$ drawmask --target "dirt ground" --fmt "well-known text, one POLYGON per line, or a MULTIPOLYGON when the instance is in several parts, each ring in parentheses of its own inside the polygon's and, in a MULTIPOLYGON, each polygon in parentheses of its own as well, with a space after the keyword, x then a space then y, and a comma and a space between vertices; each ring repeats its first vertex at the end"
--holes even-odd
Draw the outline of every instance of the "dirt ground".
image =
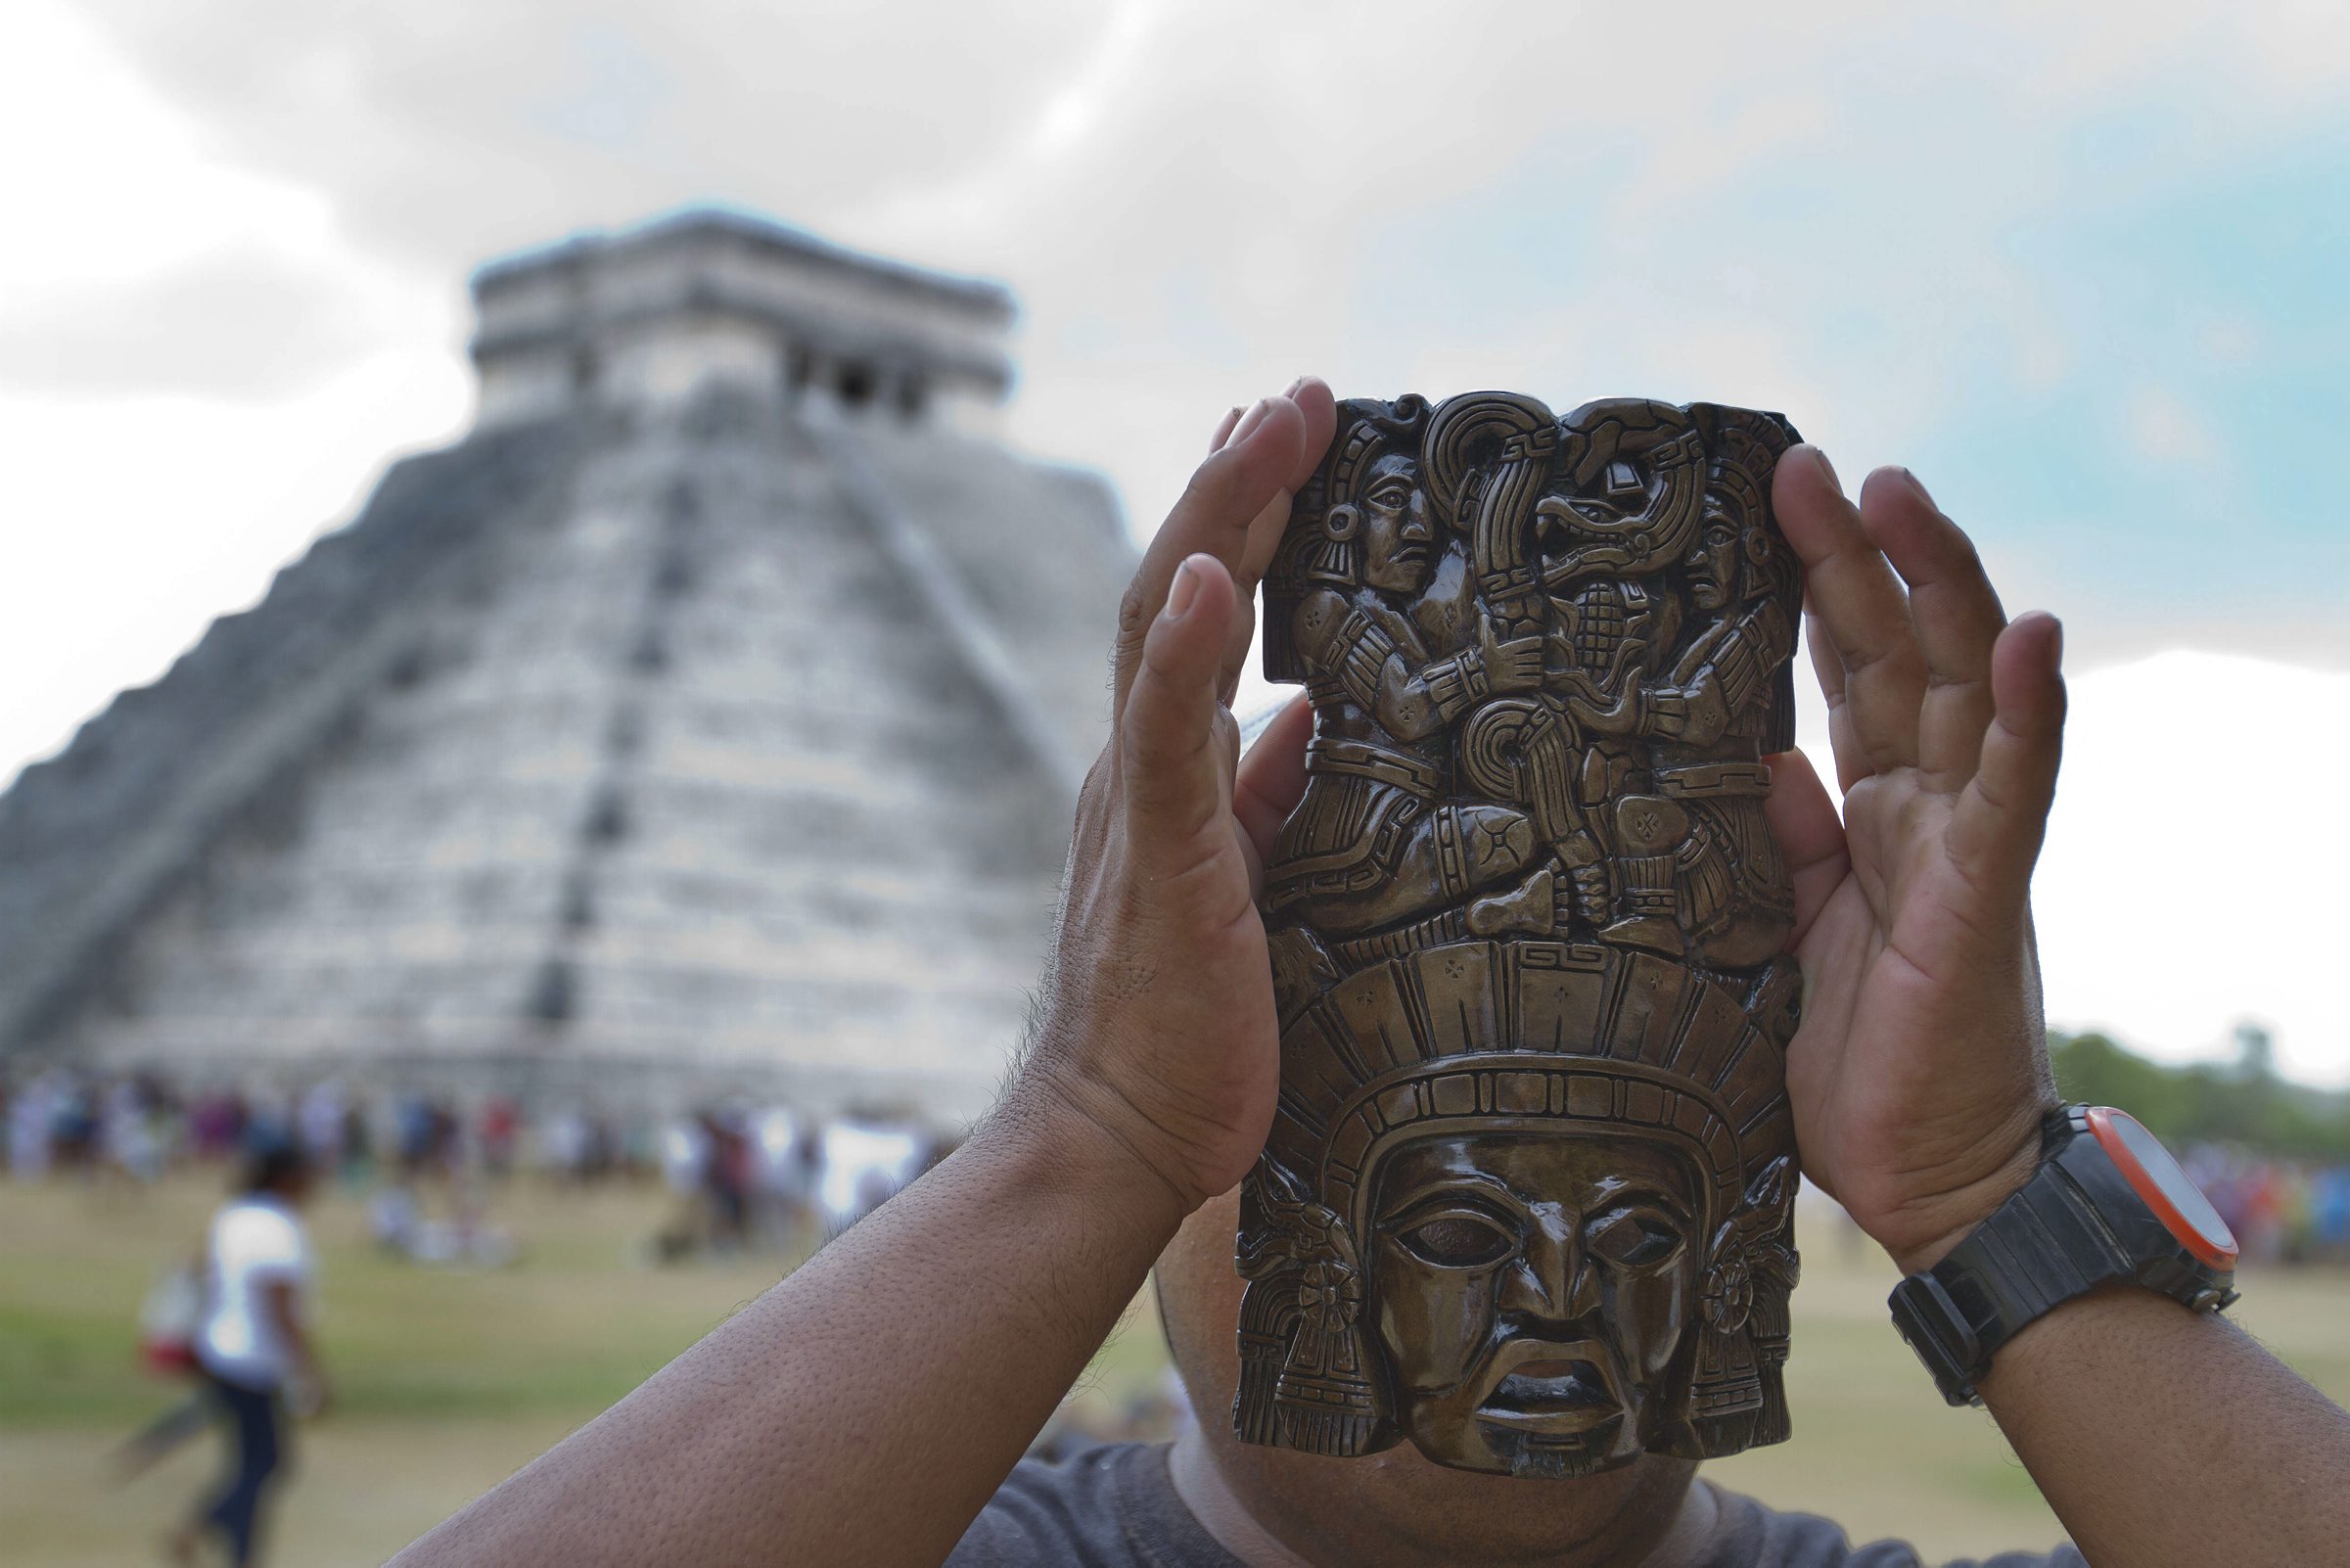
MULTIPOLYGON (((337 1380, 337 1407, 297 1436, 298 1473, 281 1500, 272 1561, 314 1568, 374 1564, 605 1407, 775 1278, 784 1260, 769 1257, 654 1268, 641 1246, 667 1216, 668 1199, 646 1188, 567 1195, 523 1180, 498 1195, 492 1212, 524 1249, 515 1266, 491 1271, 433 1269, 375 1256, 354 1198, 324 1199, 315 1214, 324 1276, 322 1339, 337 1380)), ((196 1443, 128 1488, 110 1484, 106 1458, 122 1434, 163 1407, 177 1391, 141 1373, 134 1359, 136 1309, 155 1273, 193 1243, 218 1188, 211 1176, 188 1176, 151 1192, 0 1184, 0 1561, 28 1568, 96 1568, 156 1562, 156 1544, 218 1463, 211 1442, 196 1443)), ((1804 1238, 1805 1279, 1795 1302, 1794 1442, 1709 1466, 1709 1476, 1774 1503, 1836 1516, 1860 1539, 1900 1534, 1939 1558, 2051 1545, 2062 1532, 1984 1414, 1944 1408, 1884 1315, 1891 1267, 1865 1242, 1816 1225, 1804 1238)), ((2350 1400, 2350 1273, 2311 1272, 2251 1277, 2237 1317, 2337 1400, 2350 1400)), ((1145 1301, 1081 1385, 1077 1419, 1101 1426, 1165 1385, 1164 1354, 1145 1301)))

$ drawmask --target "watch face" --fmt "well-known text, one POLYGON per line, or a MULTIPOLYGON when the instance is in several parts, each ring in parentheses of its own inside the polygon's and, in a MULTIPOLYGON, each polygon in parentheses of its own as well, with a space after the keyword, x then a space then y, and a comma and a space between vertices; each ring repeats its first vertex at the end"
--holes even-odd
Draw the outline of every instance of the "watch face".
POLYGON ((2192 1182, 2152 1133, 2125 1112, 2099 1106, 2086 1113, 2090 1130, 2141 1197, 2183 1247, 2206 1267, 2224 1272, 2234 1269, 2238 1248, 2232 1231, 2198 1187, 2192 1182))

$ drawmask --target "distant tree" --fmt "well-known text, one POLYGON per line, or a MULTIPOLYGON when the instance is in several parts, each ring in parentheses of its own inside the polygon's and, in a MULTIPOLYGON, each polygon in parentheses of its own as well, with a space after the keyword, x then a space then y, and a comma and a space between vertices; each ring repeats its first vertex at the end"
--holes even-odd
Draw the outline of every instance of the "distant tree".
POLYGON ((2238 1023, 2234 1031, 2238 1068, 2244 1077, 2254 1080, 2272 1080, 2276 1078, 2274 1038, 2269 1030, 2247 1019, 2238 1023))
POLYGON ((2350 1093, 2318 1090, 2283 1081, 2275 1071, 2273 1038, 2266 1030, 2248 1023, 2237 1030, 2237 1061, 2228 1065, 2164 1066, 2133 1053, 2099 1032, 2071 1036, 2051 1032, 2050 1054, 2059 1091, 2067 1101, 2110 1104, 2130 1112, 2173 1147, 2207 1141, 2226 1142, 2280 1156, 2350 1160, 2350 1093))

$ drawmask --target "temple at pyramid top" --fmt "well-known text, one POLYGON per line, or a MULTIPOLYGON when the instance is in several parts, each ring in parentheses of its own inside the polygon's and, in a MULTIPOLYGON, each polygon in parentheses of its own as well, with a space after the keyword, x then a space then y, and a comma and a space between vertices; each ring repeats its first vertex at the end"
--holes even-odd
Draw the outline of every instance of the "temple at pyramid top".
POLYGON ((1012 375, 1001 341, 1014 316, 1013 299, 1001 286, 924 270, 845 250, 774 222, 723 209, 703 208, 617 234, 590 234, 484 266, 472 280, 478 327, 470 348, 480 376, 483 424, 533 419, 581 402, 658 404, 682 399, 714 383, 830 397, 847 409, 873 409, 908 419, 1003 398, 1012 375))
POLYGON ((960 1117, 989 1103, 1042 960, 1079 781, 1106 735, 1106 657, 1134 550, 1102 480, 1007 450, 965 414, 1001 400, 1012 381, 1001 341, 1014 307, 1003 290, 857 255, 734 213, 695 213, 498 261, 477 275, 481 419, 454 444, 392 462, 356 517, 323 533, 252 609, 222 616, 160 681, 122 694, 0 796, 0 1074, 50 1061, 165 1069, 183 1082, 369 1080, 652 1105, 714 1092, 772 1092, 816 1109, 875 1097, 960 1117))

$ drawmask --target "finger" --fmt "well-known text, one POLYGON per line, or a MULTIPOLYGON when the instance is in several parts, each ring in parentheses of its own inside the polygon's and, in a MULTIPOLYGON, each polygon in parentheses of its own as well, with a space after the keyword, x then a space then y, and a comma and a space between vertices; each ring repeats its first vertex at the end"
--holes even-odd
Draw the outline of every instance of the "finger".
POLYGON ((1242 559, 1235 566, 1234 578, 1241 611, 1228 634, 1219 691, 1227 706, 1234 697, 1254 640, 1256 589, 1278 548, 1290 518, 1293 496, 1305 486, 1324 457, 1334 434, 1336 410, 1329 389, 1318 378, 1301 377, 1282 395, 1297 406, 1306 426, 1299 461, 1284 485, 1251 523, 1242 559))
POLYGON ((1234 405, 1222 418, 1212 437, 1210 447, 1211 454, 1220 450, 1226 442, 1243 415, 1244 410, 1234 405))
POLYGON ((1306 743, 1313 724, 1311 703, 1302 694, 1292 700, 1270 720, 1239 763, 1233 794, 1233 810, 1245 835, 1261 860, 1269 855, 1277 832, 1303 797, 1307 783, 1306 743))
POLYGON ((1179 562, 1164 607, 1148 628, 1119 735, 1127 841, 1143 864, 1167 872, 1196 863, 1213 845, 1208 832, 1226 815, 1231 763, 1221 734, 1215 682, 1223 635, 1235 605, 1229 573, 1215 556, 1199 551, 1179 562))
POLYGON ((1921 484, 1907 469, 1883 468, 1871 474, 1863 487, 1859 511, 1867 533, 1908 586, 1910 615, 1928 681, 1919 712, 1917 757, 1920 780, 1928 790, 1955 795, 1973 776, 1994 708, 1990 677, 1992 649, 2006 622, 1997 595, 1967 535, 1936 507, 1921 484))
POLYGON ((1210 554, 1225 569, 1225 581, 1254 553, 1269 561, 1270 545, 1253 546, 1252 533, 1268 530, 1276 537, 1287 517, 1287 500, 1282 498, 1276 521, 1267 521, 1274 498, 1285 495, 1287 482, 1300 465, 1306 423, 1297 405, 1282 397, 1262 400, 1242 417, 1226 443, 1197 468, 1186 489, 1149 545, 1122 603, 1113 660, 1113 725, 1120 721, 1140 662, 1144 641, 1160 616, 1179 563, 1193 554, 1210 554))
POLYGON ((1854 731, 1846 691, 1843 666, 1818 617, 1806 614, 1804 637, 1828 713, 1831 754, 1836 765, 1840 792, 1849 793, 1854 785, 1873 771, 1854 731))
POLYGON ((1809 445, 1794 448, 1775 465, 1773 505, 1785 534, 1806 567, 1807 599, 1840 662, 1855 738, 1873 771, 1883 772, 1915 763, 1919 706, 1926 678, 1901 583, 1863 529, 1858 510, 1846 499, 1825 457, 1809 445))
POLYGON ((1304 446, 1298 466, 1292 470, 1288 486, 1294 492, 1303 489, 1324 458, 1335 433, 1336 415, 1335 397, 1329 388, 1319 377, 1306 376, 1293 383, 1285 394, 1301 411, 1306 428, 1304 446))
POLYGON ((1795 924, 1787 945, 1791 949, 1801 942, 1832 892, 1848 874, 1850 862, 1844 830, 1835 808, 1808 757, 1799 750, 1769 758, 1773 784, 1765 805, 1767 820, 1786 858, 1795 894, 1795 924))
POLYGON ((1995 713, 1984 736, 1976 773, 1961 793, 1948 829, 1947 852, 1969 885, 1995 903, 1994 913, 2008 909, 2020 914, 2042 841, 2058 772, 2067 698, 2061 671, 2062 628, 2053 616, 2036 612, 2020 619, 2000 635, 1990 661, 1995 713))

